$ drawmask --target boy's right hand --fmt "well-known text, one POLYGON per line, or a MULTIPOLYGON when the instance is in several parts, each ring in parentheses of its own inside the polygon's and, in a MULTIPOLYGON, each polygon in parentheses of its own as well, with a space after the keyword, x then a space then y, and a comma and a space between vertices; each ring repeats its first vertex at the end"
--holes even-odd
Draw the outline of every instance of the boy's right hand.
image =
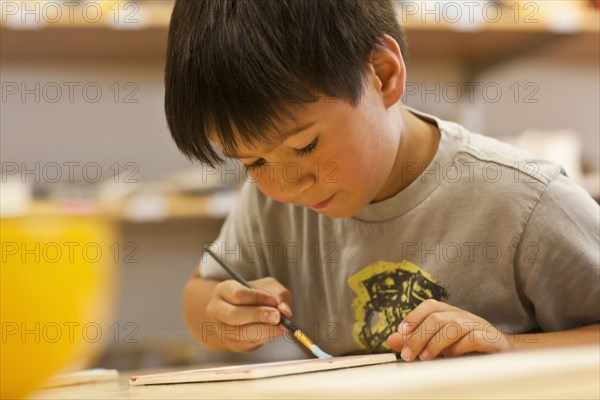
POLYGON ((235 280, 225 280, 216 285, 206 310, 209 315, 219 323, 218 330, 221 334, 222 339, 230 350, 237 352, 246 352, 254 350, 271 340, 285 333, 286 329, 279 324, 281 314, 289 318, 292 314, 290 306, 292 298, 291 293, 280 283, 275 278, 267 277, 250 282, 254 289, 247 288, 235 280))

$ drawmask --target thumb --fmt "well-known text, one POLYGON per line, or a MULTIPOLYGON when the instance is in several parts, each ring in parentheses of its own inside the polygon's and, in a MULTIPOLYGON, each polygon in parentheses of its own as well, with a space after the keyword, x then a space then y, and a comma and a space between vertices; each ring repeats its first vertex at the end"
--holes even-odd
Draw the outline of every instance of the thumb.
POLYGON ((291 307, 292 297, 291 292, 276 279, 271 277, 267 277, 254 281, 254 285, 258 288, 271 294, 277 301, 277 308, 284 316, 289 317, 292 315, 291 307))
POLYGON ((292 315, 292 313, 290 305, 286 302, 280 302, 277 307, 280 312, 285 316, 289 319, 292 315))

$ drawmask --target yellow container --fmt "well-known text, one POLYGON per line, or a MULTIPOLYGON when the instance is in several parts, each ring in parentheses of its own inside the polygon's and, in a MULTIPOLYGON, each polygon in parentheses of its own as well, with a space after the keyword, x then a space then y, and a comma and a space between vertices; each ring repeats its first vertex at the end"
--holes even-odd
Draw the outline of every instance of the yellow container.
POLYGON ((2 398, 22 398, 39 386, 50 375, 60 370, 87 366, 99 355, 102 348, 110 339, 112 334, 109 320, 113 309, 114 291, 116 236, 112 221, 96 216, 52 216, 1 218, 1 318, 2 334, 0 345, 1 373, 0 389, 2 398))

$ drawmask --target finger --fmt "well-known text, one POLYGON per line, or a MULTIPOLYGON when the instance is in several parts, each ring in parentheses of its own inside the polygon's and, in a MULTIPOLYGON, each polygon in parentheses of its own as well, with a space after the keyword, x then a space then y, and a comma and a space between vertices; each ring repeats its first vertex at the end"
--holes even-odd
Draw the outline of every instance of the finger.
POLYGON ((457 356, 470 353, 481 352, 486 352, 485 350, 486 348, 491 349, 491 346, 487 345, 485 340, 481 331, 472 331, 463 337, 458 341, 442 351, 441 353, 444 357, 448 357, 457 356))
POLYGON ((397 352, 401 352, 405 345, 407 335, 396 332, 388 336, 387 341, 388 344, 391 350, 397 352))
MULTIPOLYGON (((433 345, 440 343, 441 346, 443 340, 452 340, 453 339, 458 340, 465 334, 469 333, 469 328, 460 326, 460 327, 453 326, 458 323, 456 321, 452 321, 440 327, 440 331, 436 332, 432 338, 428 341, 426 346, 423 351, 427 350, 431 354, 433 359, 439 352, 437 347, 433 345), (460 333, 456 332, 460 329, 460 333)), ((388 337, 387 342, 390 347, 393 351, 401 352, 404 347, 407 343, 409 337, 413 336, 413 341, 420 337, 420 332, 407 333, 399 332, 395 332, 388 337)), ((424 330, 426 331, 429 329, 425 325, 424 330)))
POLYGON ((407 336, 405 345, 401 353, 401 357, 406 361, 412 361, 422 352, 430 341, 435 337, 443 339, 443 334, 439 334, 445 325, 453 321, 460 316, 460 312, 450 311, 442 311, 440 312, 433 312, 427 316, 412 333, 407 336))
POLYGON ((276 307, 278 303, 277 299, 272 295, 262 290, 248 288, 236 281, 232 280, 220 282, 215 289, 217 296, 227 303, 235 305, 261 305, 273 307, 276 307))
POLYGON ((271 277, 267 277, 252 282, 252 285, 259 289, 271 294, 277 300, 278 306, 279 311, 288 318, 292 316, 291 304, 292 300, 292 296, 290 291, 277 280, 271 277))
POLYGON ((427 343, 426 347, 417 356, 422 360, 428 360, 433 359, 447 351, 460 341, 472 331, 466 324, 462 324, 458 318, 445 324, 427 343))
POLYGON ((254 350, 269 342, 271 342, 283 334, 285 329, 282 330, 280 326, 265 324, 246 324, 248 325, 235 326, 225 325, 224 332, 229 332, 224 335, 228 346, 232 351, 239 352, 249 352, 254 350))
POLYGON ((441 353, 444 357, 449 357, 472 353, 493 353, 506 350, 511 350, 512 346, 509 341, 503 333, 496 329, 472 330, 460 340, 447 348, 441 353))
POLYGON ((278 303, 284 302, 290 305, 292 301, 292 297, 291 292, 276 279, 272 277, 265 277, 252 282, 252 285, 257 288, 270 294, 275 297, 278 303))
POLYGON ((427 299, 417 306, 415 309, 408 313, 399 326, 397 330, 401 333, 409 333, 414 331, 430 314, 434 312, 450 310, 455 308, 445 303, 432 299, 427 299))
POLYGON ((210 302, 207 310, 211 316, 221 322, 231 325, 242 325, 256 323, 274 324, 275 325, 279 323, 281 317, 279 312, 276 308, 261 306, 238 306, 222 301, 210 302))

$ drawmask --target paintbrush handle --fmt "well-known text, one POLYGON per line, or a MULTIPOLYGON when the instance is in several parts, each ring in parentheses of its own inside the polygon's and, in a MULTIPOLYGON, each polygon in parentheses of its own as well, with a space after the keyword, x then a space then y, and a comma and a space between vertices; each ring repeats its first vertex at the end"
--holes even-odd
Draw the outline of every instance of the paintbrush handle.
POLYGON ((237 281, 241 284, 248 288, 254 289, 254 287, 240 275, 236 271, 231 268, 225 263, 211 250, 205 244, 204 250, 224 269, 237 281))
POLYGON ((281 315, 280 320, 279 324, 280 324, 287 328, 291 333, 295 333, 299 328, 289 319, 282 314, 281 315))

